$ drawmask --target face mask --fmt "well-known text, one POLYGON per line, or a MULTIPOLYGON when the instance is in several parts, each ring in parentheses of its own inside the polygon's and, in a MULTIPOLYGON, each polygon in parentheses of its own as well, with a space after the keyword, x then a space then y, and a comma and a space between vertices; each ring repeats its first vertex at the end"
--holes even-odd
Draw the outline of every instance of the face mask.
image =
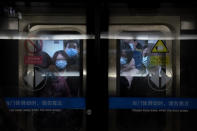
POLYGON ((129 45, 132 51, 134 51, 134 47, 133 43, 129 43, 129 45))
POLYGON ((67 61, 65 60, 56 60, 56 64, 55 62, 57 68, 60 69, 64 69, 67 65, 67 61))
POLYGON ((147 67, 149 66, 149 57, 147 56, 142 58, 142 62, 146 68, 147 67))
POLYGON ((123 57, 121 57, 120 60, 120 64, 123 65, 127 63, 127 58, 123 57))
POLYGON ((78 50, 73 48, 68 48, 70 49, 66 49, 66 52, 69 57, 72 57, 77 55, 78 54, 78 50))

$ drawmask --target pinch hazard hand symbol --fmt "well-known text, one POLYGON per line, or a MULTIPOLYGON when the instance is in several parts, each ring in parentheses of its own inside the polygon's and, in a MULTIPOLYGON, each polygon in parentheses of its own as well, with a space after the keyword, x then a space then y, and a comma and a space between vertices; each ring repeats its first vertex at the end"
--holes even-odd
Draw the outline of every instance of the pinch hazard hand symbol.
POLYGON ((168 53, 168 50, 165 44, 164 44, 162 40, 158 40, 154 46, 151 52, 152 53, 168 53))
POLYGON ((162 51, 164 49, 163 46, 160 46, 156 47, 158 51, 162 51))

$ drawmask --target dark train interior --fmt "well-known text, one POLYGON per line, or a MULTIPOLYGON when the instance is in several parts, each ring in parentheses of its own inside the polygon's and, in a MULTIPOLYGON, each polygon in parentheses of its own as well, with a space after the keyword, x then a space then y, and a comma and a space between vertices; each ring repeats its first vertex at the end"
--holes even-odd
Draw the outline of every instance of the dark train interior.
POLYGON ((0 67, 1 71, 0 86, 0 131, 92 131, 96 130, 103 131, 196 131, 197 105, 196 67, 197 23, 197 2, 187 1, 181 2, 167 2, 161 1, 153 2, 147 1, 143 2, 123 1, 112 2, 102 1, 83 2, 71 1, 47 1, 22 0, 18 1, 10 1, 0 2, 0 48, 1 62, 0 67))

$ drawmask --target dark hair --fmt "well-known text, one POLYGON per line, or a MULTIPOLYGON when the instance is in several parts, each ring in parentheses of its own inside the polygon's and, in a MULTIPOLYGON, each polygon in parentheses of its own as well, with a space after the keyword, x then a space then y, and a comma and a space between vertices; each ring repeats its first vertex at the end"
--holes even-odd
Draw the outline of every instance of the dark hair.
POLYGON ((125 49, 121 50, 121 55, 123 51, 125 52, 125 56, 127 59, 127 64, 132 60, 133 56, 133 52, 131 51, 129 51, 125 49))
POLYGON ((58 50, 60 51, 56 51, 55 54, 54 53, 52 60, 54 65, 56 61, 58 55, 61 54, 67 61, 69 57, 68 56, 65 52, 64 50, 58 50))
POLYGON ((39 52, 37 55, 37 56, 41 56, 42 58, 42 64, 36 64, 36 66, 43 68, 48 68, 49 66, 52 62, 50 57, 47 53, 42 51, 43 52, 39 52))
POLYGON ((131 47, 129 46, 127 42, 124 42, 120 44, 120 49, 123 50, 123 49, 126 50, 130 50, 131 52, 131 47))
POLYGON ((143 47, 138 41, 136 47, 138 49, 142 49, 143 47))
POLYGON ((64 44, 66 48, 67 44, 72 43, 76 43, 78 48, 79 44, 78 46, 79 42, 76 40, 69 40, 65 41, 65 44, 64 44))
POLYGON ((135 42, 137 42, 136 48, 138 49, 142 49, 144 47, 135 39, 132 40, 135 42))
POLYGON ((144 49, 148 48, 148 45, 144 45, 142 49, 144 50, 144 49))
POLYGON ((128 59, 127 63, 129 63, 133 57, 133 51, 132 53, 131 48, 127 43, 124 43, 120 44, 120 57, 123 51, 124 51, 126 55, 127 61, 128 59))

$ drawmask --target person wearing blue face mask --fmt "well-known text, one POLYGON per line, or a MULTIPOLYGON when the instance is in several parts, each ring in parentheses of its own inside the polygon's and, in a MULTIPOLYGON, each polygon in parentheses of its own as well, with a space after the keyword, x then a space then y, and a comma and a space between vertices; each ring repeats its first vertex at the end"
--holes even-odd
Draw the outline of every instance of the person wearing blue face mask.
POLYGON ((132 74, 133 76, 136 70, 137 72, 137 69, 135 67, 135 60, 133 59, 133 55, 129 48, 127 47, 128 45, 126 44, 124 45, 120 45, 122 46, 120 52, 121 52, 120 57, 120 84, 122 88, 121 87, 122 91, 121 89, 121 94, 127 92, 128 88, 130 88, 130 86, 133 78, 132 74))
MULTIPOLYGON (((44 90, 41 97, 78 97, 79 95, 79 89, 81 85, 80 80, 78 76, 73 78, 73 76, 69 76, 68 65, 69 67, 69 57, 64 50, 60 50, 54 53, 53 58, 52 57, 53 64, 50 70, 54 70, 53 71, 55 77, 49 79, 49 86, 48 86, 42 90, 44 90)), ((76 110, 70 110, 62 109, 61 111, 55 112, 39 112, 35 114, 34 115, 34 124, 36 129, 40 131, 46 129, 45 125, 46 126, 52 130, 60 130, 64 129, 73 130, 79 130, 80 126, 81 125, 77 123, 81 123, 83 114, 82 115, 83 112, 76 110)))
POLYGON ((148 74, 149 73, 148 69, 150 66, 150 56, 148 56, 149 49, 148 46, 144 46, 143 48, 142 57, 142 63, 146 74, 148 74))
POLYGON ((67 67, 68 63, 68 61, 67 63, 68 59, 67 61, 68 57, 66 53, 62 50, 63 51, 59 51, 55 53, 53 57, 53 61, 55 65, 58 70, 63 70, 67 67))
POLYGON ((121 69, 120 67, 120 72, 128 71, 129 70, 133 68, 133 64, 132 59, 133 61, 132 54, 133 56, 132 52, 127 49, 122 49, 121 52, 120 61, 120 65, 121 69))
POLYGON ((53 58, 53 62, 57 70, 58 71, 55 71, 56 76, 52 83, 52 86, 54 90, 54 94, 56 92, 58 93, 53 95, 57 96, 56 95, 58 94, 59 95, 63 97, 70 97, 71 95, 70 89, 67 83, 67 76, 64 76, 65 72, 66 74, 68 63, 68 57, 64 50, 59 50, 61 51, 57 51, 54 55, 53 58))
POLYGON ((135 50, 134 45, 134 43, 132 42, 130 42, 129 45, 131 49, 131 51, 134 51, 135 50))
POLYGON ((73 57, 78 56, 79 52, 78 45, 77 47, 77 42, 75 41, 67 41, 65 50, 66 54, 70 57, 73 57))
POLYGON ((144 56, 142 59, 142 62, 145 67, 148 67, 149 63, 149 57, 148 56, 144 56))
POLYGON ((73 48, 69 48, 65 50, 67 51, 66 52, 69 57, 73 57, 77 55, 78 55, 78 50, 73 48))
POLYGON ((65 51, 68 56, 68 67, 67 69, 71 71, 79 71, 79 67, 80 63, 79 54, 80 53, 79 50, 79 45, 78 41, 74 40, 68 40, 70 41, 66 41, 65 46, 65 51))
POLYGON ((67 61, 65 60, 56 60, 56 63, 55 64, 57 68, 63 70, 67 65, 67 61))
POLYGON ((148 54, 148 50, 149 50, 147 46, 144 46, 144 48, 142 54, 142 61, 143 65, 147 68, 149 66, 150 62, 150 57, 146 54, 148 54))
POLYGON ((123 65, 127 64, 127 59, 128 58, 122 57, 120 59, 120 64, 123 65))

